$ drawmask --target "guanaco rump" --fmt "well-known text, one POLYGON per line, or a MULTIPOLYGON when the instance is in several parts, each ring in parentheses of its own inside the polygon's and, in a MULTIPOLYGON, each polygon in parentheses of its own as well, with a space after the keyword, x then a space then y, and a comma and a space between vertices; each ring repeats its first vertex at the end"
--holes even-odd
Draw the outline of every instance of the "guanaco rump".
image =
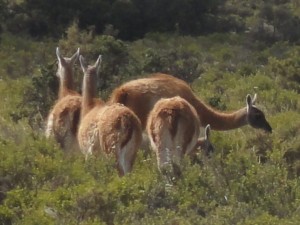
POLYGON ((77 130, 80 116, 81 98, 80 94, 76 92, 74 87, 73 70, 74 65, 77 60, 79 56, 79 48, 73 56, 69 58, 61 56, 58 46, 56 49, 56 54, 58 61, 58 67, 56 75, 58 76, 59 80, 59 86, 58 99, 52 108, 48 116, 46 123, 46 128, 45 133, 47 138, 52 136, 60 146, 66 151, 79 149, 77 138, 77 130))
POLYGON ((136 157, 137 151, 140 145, 142 137, 142 131, 140 122, 138 118, 130 109, 119 103, 111 104, 106 104, 100 100, 96 101, 96 85, 101 63, 101 55, 93 66, 85 66, 84 57, 80 56, 79 59, 84 75, 82 87, 82 99, 81 116, 78 134, 78 139, 80 148, 87 158, 91 154, 97 155, 101 153, 108 156, 115 155, 117 168, 120 176, 123 176, 132 170, 133 164, 136 157))
POLYGON ((213 147, 209 139, 210 126, 208 124, 205 130, 205 137, 199 139, 200 131, 200 122, 196 111, 193 106, 184 99, 178 96, 170 98, 161 99, 155 104, 149 115, 146 128, 150 141, 151 146, 156 154, 159 171, 163 171, 164 167, 175 164, 180 166, 180 162, 184 155, 190 155, 195 154, 197 148, 200 147, 206 152, 212 151, 213 147))
POLYGON ((252 99, 250 95, 246 95, 246 107, 240 109, 231 113, 220 112, 207 105, 194 95, 188 84, 182 80, 166 74, 157 73, 147 78, 143 78, 127 82, 114 90, 110 97, 110 102, 115 103, 121 103, 130 108, 139 118, 142 124, 143 129, 145 129, 148 115, 158 100, 162 98, 168 98, 176 96, 179 96, 187 100, 196 110, 202 127, 204 127, 209 124, 213 130, 218 130, 223 131, 238 128, 248 124, 254 128, 259 128, 271 133, 272 129, 265 117, 264 113, 254 105, 256 97, 252 99))

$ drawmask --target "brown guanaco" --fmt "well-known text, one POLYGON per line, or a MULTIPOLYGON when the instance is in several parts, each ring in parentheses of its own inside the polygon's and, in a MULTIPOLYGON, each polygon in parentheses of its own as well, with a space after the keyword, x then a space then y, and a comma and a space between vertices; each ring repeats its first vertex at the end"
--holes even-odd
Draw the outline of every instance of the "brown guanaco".
POLYGON ((138 118, 130 109, 119 103, 111 104, 106 104, 101 100, 95 100, 96 96, 96 85, 101 63, 101 55, 93 66, 85 66, 84 57, 80 56, 79 59, 84 75, 82 87, 82 97, 81 118, 78 133, 78 139, 80 148, 87 158, 91 154, 97 155, 103 152, 105 156, 114 155, 116 159, 116 165, 120 176, 123 176, 132 170, 133 164, 139 147, 141 142, 142 136, 141 124, 138 118))
POLYGON ((58 46, 56 49, 56 54, 58 62, 58 68, 56 74, 59 79, 59 84, 58 99, 52 108, 47 117, 45 134, 48 139, 51 136, 57 141, 64 150, 69 150, 78 149, 78 144, 76 136, 80 113, 81 101, 81 97, 79 93, 75 91, 73 77, 73 67, 79 56, 79 48, 70 58, 62 56, 60 52, 58 46))

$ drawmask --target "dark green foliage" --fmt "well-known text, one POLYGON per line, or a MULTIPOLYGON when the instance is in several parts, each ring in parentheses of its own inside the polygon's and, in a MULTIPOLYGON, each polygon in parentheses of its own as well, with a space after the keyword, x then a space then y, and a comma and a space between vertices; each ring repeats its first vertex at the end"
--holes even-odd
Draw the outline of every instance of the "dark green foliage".
POLYGON ((112 4, 111 11, 111 23, 114 27, 120 31, 119 33, 119 37, 123 39, 128 40, 138 37, 142 37, 145 31, 145 28, 143 28, 143 23, 145 23, 142 19, 142 15, 139 8, 132 2, 134 1, 116 1, 112 4))
POLYGON ((270 65, 267 69, 267 73, 268 73, 273 77, 278 79, 278 81, 283 88, 296 91, 296 92, 300 93, 300 61, 299 59, 300 55, 300 51, 299 47, 295 47, 290 53, 290 57, 288 59, 284 59, 280 60, 272 58, 270 60, 270 65))
POLYGON ((87 0, 83 1, 75 0, 63 0, 59 1, 53 0, 46 1, 28 0, 21 1, 0 1, 0 9, 1 27, 5 30, 17 34, 29 35, 38 38, 42 38, 50 36, 59 39, 68 26, 75 21, 78 22, 80 28, 87 30, 93 29, 98 34, 107 34, 108 28, 113 28, 113 34, 124 40, 136 40, 143 37, 148 33, 159 32, 176 33, 182 35, 201 35, 205 34, 231 32, 244 33, 256 40, 275 43, 275 41, 282 40, 298 43, 300 35, 299 5, 294 0, 282 1, 248 1, 242 0, 238 2, 231 0, 224 1, 216 0, 207 1, 201 0, 175 0, 171 1, 165 0, 114 0, 110 1, 106 0, 87 0))
POLYGON ((214 108, 221 110, 224 110, 222 111, 226 110, 226 106, 225 104, 221 102, 221 98, 219 97, 211 97, 208 101, 209 104, 214 108))
POLYGON ((155 50, 153 49, 147 49, 145 53, 145 64, 143 70, 146 73, 151 73, 160 72, 169 74, 173 74, 178 77, 189 82, 191 82, 198 77, 201 72, 201 68, 199 64, 199 57, 195 54, 189 52, 185 52, 185 51, 179 48, 180 49, 170 49, 166 50, 160 49, 155 50))
POLYGON ((43 122, 47 115, 54 101, 57 97, 58 89, 58 79, 55 74, 56 72, 56 64, 53 63, 40 68, 40 75, 34 75, 31 79, 31 85, 25 92, 22 101, 19 105, 19 112, 10 114, 15 122, 22 118, 27 117, 30 125, 34 129, 39 129, 43 128, 43 122))
MULTIPOLYGON (((125 1, 117 0, 111 1, 101 0, 75 1, 66 0, 58 1, 52 0, 45 2, 33 0, 25 0, 20 3, 15 3, 10 5, 7 3, 3 3, 4 9, 9 7, 11 14, 11 18, 6 24, 15 24, 12 26, 7 26, 7 29, 15 32, 26 31, 31 35, 35 37, 41 37, 47 35, 58 38, 61 32, 74 21, 78 21, 81 28, 87 29, 93 25, 98 34, 104 31, 106 25, 112 24, 119 31, 119 37, 128 40, 136 39, 142 37, 145 33, 155 31, 178 31, 183 34, 197 34, 211 30, 214 21, 216 20, 215 15, 217 7, 223 3, 218 0, 208 2, 204 1, 147 1, 141 0, 125 1), (208 15, 211 20, 206 20, 208 15), (20 27, 15 26, 20 22, 20 27)), ((5 9, 1 14, 5 15, 5 9)))

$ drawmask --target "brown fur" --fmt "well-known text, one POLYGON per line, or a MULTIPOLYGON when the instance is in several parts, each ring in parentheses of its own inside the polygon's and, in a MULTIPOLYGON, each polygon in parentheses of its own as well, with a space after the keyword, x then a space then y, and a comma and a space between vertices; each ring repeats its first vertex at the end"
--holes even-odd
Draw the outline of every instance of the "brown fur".
POLYGON ((78 145, 76 136, 77 136, 78 123, 81 105, 81 96, 66 96, 56 103, 53 108, 48 118, 47 123, 46 136, 48 137, 52 136, 60 145, 63 149, 68 151, 71 150, 73 151, 78 150, 78 145))
POLYGON ((121 104, 108 104, 100 103, 91 108, 91 102, 93 97, 95 97, 95 80, 93 79, 97 77, 98 70, 99 64, 100 56, 95 65, 87 68, 85 67, 82 56, 80 59, 81 64, 84 74, 82 96, 82 112, 78 135, 78 139, 81 151, 88 157, 88 155, 93 154, 97 155, 102 152, 108 156, 113 154, 116 158, 116 162, 120 177, 124 175, 132 170, 133 163, 135 159, 138 148, 140 145, 142 137, 142 133, 140 121, 134 113, 128 108, 121 104))
POLYGON ((272 130, 262 111, 257 112, 262 116, 258 120, 253 123, 250 119, 252 114, 256 114, 257 109, 254 105, 250 110, 246 107, 231 113, 227 113, 219 112, 208 106, 195 96, 190 87, 183 81, 170 75, 158 73, 152 76, 127 82, 114 90, 110 98, 110 102, 114 103, 118 102, 123 104, 130 108, 138 116, 141 121, 143 129, 145 129, 148 115, 151 110, 159 99, 164 98, 168 98, 176 96, 180 96, 189 102, 196 110, 202 126, 204 127, 208 124, 210 124, 212 129, 217 130, 228 130, 237 128, 249 124, 255 128, 260 128, 271 133, 272 130))

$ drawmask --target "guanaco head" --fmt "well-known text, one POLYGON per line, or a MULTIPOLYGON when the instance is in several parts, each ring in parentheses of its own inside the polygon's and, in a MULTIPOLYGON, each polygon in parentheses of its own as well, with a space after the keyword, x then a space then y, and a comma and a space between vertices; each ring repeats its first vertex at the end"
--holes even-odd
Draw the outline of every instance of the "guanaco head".
MULTIPOLYGON (((100 69, 102 60, 102 56, 100 54, 94 65, 87 65, 85 62, 84 58, 81 54, 79 58, 79 59, 82 70, 84 74, 82 85, 82 100, 81 117, 83 118, 86 114, 88 112, 94 107, 96 102, 95 101, 94 101, 97 95, 97 88, 98 76, 100 69)), ((100 102, 100 98, 99 100, 97 102, 100 102)))
POLYGON ((102 55, 99 55, 95 63, 93 64, 95 65, 87 65, 85 61, 85 59, 81 54, 79 57, 80 64, 83 71, 85 73, 89 71, 89 73, 93 73, 98 74, 99 72, 102 61, 102 55))
POLYGON ((84 74, 84 77, 91 79, 92 83, 90 84, 96 84, 97 82, 97 77, 99 73, 101 65, 102 59, 102 55, 99 55, 99 56, 94 65, 87 65, 83 56, 81 54, 79 58, 79 59, 82 70, 84 74))
POLYGON ((58 61, 58 69, 56 75, 60 78, 65 78, 61 76, 72 76, 73 71, 73 67, 79 56, 80 52, 80 48, 77 49, 76 53, 73 54, 70 58, 66 57, 63 57, 60 52, 59 47, 57 47, 56 50, 56 54, 58 61))
POLYGON ((205 128, 205 136, 201 138, 198 139, 196 147, 197 149, 200 148, 203 152, 204 150, 205 155, 209 156, 210 154, 214 152, 214 147, 210 141, 210 133, 211 129, 209 123, 205 128))
POLYGON ((254 105, 257 97, 256 93, 253 98, 253 100, 249 94, 248 94, 246 98, 247 106, 247 120, 250 126, 254 127, 255 128, 262 129, 267 132, 272 133, 272 128, 266 119, 264 113, 254 105))

